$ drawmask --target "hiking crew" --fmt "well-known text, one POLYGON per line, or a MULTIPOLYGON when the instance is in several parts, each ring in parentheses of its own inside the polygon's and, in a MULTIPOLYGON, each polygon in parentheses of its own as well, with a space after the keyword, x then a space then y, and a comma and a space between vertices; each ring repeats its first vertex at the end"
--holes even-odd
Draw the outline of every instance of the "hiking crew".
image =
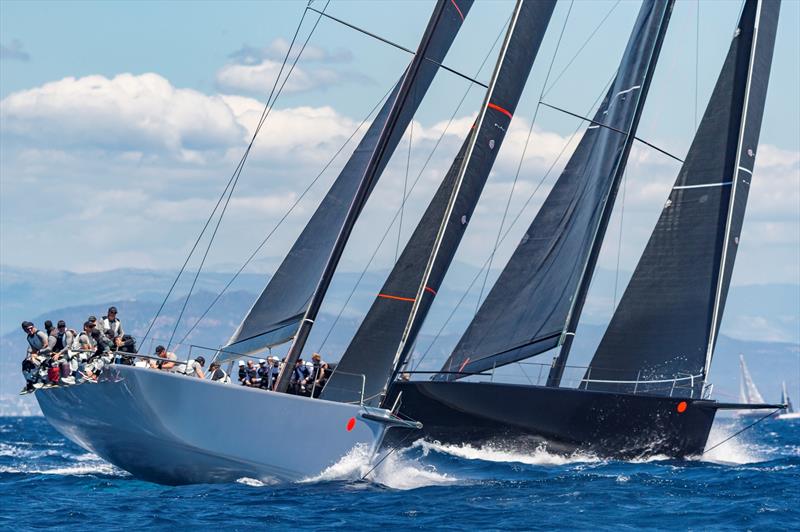
MULTIPOLYGON (((184 363, 178 362, 178 356, 161 345, 155 348, 155 358, 146 357, 137 359, 136 341, 132 335, 125 334, 116 307, 111 306, 100 321, 94 315, 87 318, 80 333, 68 328, 64 320, 59 320, 54 328, 51 320, 44 321, 45 330, 38 330, 31 321, 21 322, 28 345, 21 369, 27 384, 21 394, 32 392, 42 387, 75 384, 78 375, 78 382, 96 382, 105 366, 114 363, 174 372, 195 378, 206 379, 226 384, 231 383, 231 378, 218 361, 212 361, 206 372, 204 357, 199 356, 184 363)), ((291 373, 290 393, 318 396, 330 373, 329 366, 318 353, 313 353, 310 364, 298 359, 291 373)), ((241 385, 269 390, 273 390, 282 369, 281 359, 276 356, 270 356, 266 359, 238 361, 238 380, 241 385)))

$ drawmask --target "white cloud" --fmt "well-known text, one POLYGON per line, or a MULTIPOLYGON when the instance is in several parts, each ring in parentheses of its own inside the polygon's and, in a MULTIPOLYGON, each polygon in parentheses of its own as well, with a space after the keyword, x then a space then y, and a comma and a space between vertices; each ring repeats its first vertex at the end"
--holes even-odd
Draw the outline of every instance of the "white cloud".
MULTIPOLYGON (((216 83, 222 91, 233 93, 262 94, 267 94, 273 86, 281 68, 281 62, 269 59, 265 59, 256 65, 242 64, 230 64, 223 67, 216 73, 216 83)), ((296 93, 308 91, 341 83, 345 79, 338 71, 327 68, 317 68, 307 69, 296 65, 282 90, 286 93, 296 93)), ((288 72, 287 67, 280 76, 282 81, 288 72)))
POLYGON ((110 79, 99 75, 77 78, 69 77, 34 88, 10 94, 0 102, 0 115, 4 135, 18 138, 25 144, 67 149, 96 149, 127 152, 168 153, 190 159, 192 152, 224 148, 241 142, 244 131, 227 104, 218 96, 208 96, 194 90, 176 88, 158 74, 148 73, 143 75, 121 74, 110 79))
MULTIPOLYGON (((125 75, 67 78, 6 96, 0 103, 3 150, 3 262, 26 263, 25 238, 5 229, 11 223, 25 225, 36 238, 48 239, 57 226, 65 246, 79 247, 99 237, 103 255, 117 259, 89 262, 101 269, 120 264, 165 267, 179 263, 229 178, 264 110, 264 103, 253 97, 208 94, 176 87, 158 74, 125 75), (33 212, 23 207, 33 191, 49 209, 33 212), (143 260, 127 252, 133 241, 152 251, 143 260)), ((218 256, 212 262, 234 263, 267 233, 360 123, 328 106, 273 109, 257 140, 226 217, 218 256)), ((745 255, 784 257, 769 268, 777 280, 791 280, 798 239, 797 209, 800 204, 800 154, 763 144, 759 149, 745 232, 740 263, 763 274, 764 265, 745 255)), ((638 145, 631 157, 625 207, 623 270, 632 269, 679 169, 638 145)), ((480 266, 487 256, 486 242, 493 242, 531 125, 522 115, 513 121, 458 259, 480 266)), ((372 252, 376 231, 383 231, 399 204, 405 180, 407 144, 404 138, 363 216, 365 245, 351 247, 345 260, 360 266, 372 252)), ((407 205, 402 234, 406 239, 474 122, 474 114, 455 119, 407 205)), ((563 148, 567 137, 535 127, 529 142, 509 213, 513 218, 563 148)), ((268 250, 273 264, 295 237, 366 129, 365 125, 298 207, 268 250)), ((409 180, 413 180, 448 122, 415 123, 409 180)), ((580 137, 578 133, 508 239, 507 253, 528 225, 580 137)), ((62 268, 86 269, 85 260, 66 258, 62 268)), ((616 239, 610 257, 615 267, 616 239)), ((617 235, 616 217, 609 230, 617 235)), ((506 260, 498 255, 496 266, 506 260)))

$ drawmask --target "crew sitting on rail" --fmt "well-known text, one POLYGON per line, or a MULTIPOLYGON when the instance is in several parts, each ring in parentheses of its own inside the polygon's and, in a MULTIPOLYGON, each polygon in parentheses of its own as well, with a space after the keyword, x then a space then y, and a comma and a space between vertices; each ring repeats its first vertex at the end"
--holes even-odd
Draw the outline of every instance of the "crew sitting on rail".
POLYGON ((258 388, 266 389, 270 389, 270 378, 271 368, 266 359, 259 359, 259 366, 257 370, 257 374, 259 381, 258 388))
POLYGON ((49 353, 48 335, 43 331, 37 330, 33 323, 29 321, 24 321, 21 325, 27 336, 28 347, 26 352, 26 356, 22 364, 22 370, 26 380, 26 391, 32 391, 41 387, 45 384, 47 378, 40 373, 42 364, 49 353))
POLYGON ((311 380, 313 383, 313 393, 314 397, 318 397, 327 380, 327 378, 329 371, 329 365, 321 359, 321 355, 318 353, 313 353, 312 358, 311 380))
POLYGON ((193 360, 189 360, 186 365, 185 375, 192 376, 202 379, 205 379, 205 374, 203 369, 205 362, 204 357, 198 356, 193 360))
POLYGON ((271 357, 271 364, 269 376, 269 389, 274 390, 280 373, 281 365, 279 357, 271 357))
POLYGON ((107 312, 107 316, 104 316, 101 321, 104 334, 114 341, 118 338, 121 339, 124 333, 121 322, 117 317, 117 308, 114 306, 110 306, 107 312))
POLYGON ((240 384, 245 385, 245 381, 247 374, 247 373, 244 360, 239 360, 238 363, 238 380, 240 384))
POLYGON ((245 376, 242 384, 249 387, 257 387, 261 384, 258 376, 258 372, 253 360, 247 360, 245 368, 245 376))
POLYGON ((155 365, 156 368, 161 370, 170 371, 174 369, 176 365, 177 358, 176 354, 172 352, 168 352, 166 348, 162 345, 158 345, 155 350, 155 356, 156 356, 165 360, 159 360, 155 365))
POLYGON ((309 383, 311 372, 302 359, 298 359, 293 370, 290 382, 290 392, 297 395, 305 395, 307 392, 307 386, 309 383))
POLYGON ((217 381, 226 384, 231 382, 230 378, 226 372, 220 367, 220 362, 215 361, 210 364, 209 371, 210 377, 212 381, 217 381))

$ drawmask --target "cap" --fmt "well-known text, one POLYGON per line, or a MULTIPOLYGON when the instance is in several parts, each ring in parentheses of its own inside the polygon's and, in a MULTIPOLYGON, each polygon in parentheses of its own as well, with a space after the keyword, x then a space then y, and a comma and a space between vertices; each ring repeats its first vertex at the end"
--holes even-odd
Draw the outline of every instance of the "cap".
POLYGON ((240 366, 244 366, 245 364, 243 360, 239 360, 238 365, 240 366))
POLYGON ((91 328, 95 327, 95 323, 94 323, 90 321, 86 321, 83 326, 85 327, 83 328, 91 328))
POLYGON ((266 360, 264 359, 259 359, 259 364, 262 365, 266 363, 266 360))
POLYGON ((88 321, 91 321, 96 322, 97 320, 96 316, 92 315, 91 314, 88 318, 88 321))
POLYGON ((220 367, 220 363, 216 361, 212 361, 209 367, 212 368, 216 367, 220 367))
POLYGON ((30 327, 34 326, 34 324, 32 322, 28 321, 23 321, 21 325, 23 330, 27 330, 30 327))
POLYGON ((107 312, 110 314, 111 313, 117 313, 117 308, 114 306, 110 306, 107 312))
POLYGON ((52 328, 53 326, 53 324, 51 320, 46 320, 44 323, 44 325, 45 329, 52 328))
POLYGON ((57 323, 57 328, 66 327, 66 324, 64 320, 59 320, 57 323))
POLYGON ((158 345, 155 349, 155 353, 158 354, 162 353, 162 352, 166 351, 166 348, 162 345, 158 345))
POLYGON ((202 365, 206 364, 205 363, 205 361, 204 357, 200 356, 197 356, 195 360, 202 365))

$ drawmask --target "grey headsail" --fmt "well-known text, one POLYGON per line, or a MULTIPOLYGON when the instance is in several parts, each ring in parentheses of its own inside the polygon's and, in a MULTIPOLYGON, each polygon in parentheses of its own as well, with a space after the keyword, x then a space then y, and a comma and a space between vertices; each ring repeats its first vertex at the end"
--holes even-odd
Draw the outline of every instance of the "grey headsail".
POLYGON ((780 5, 779 0, 747 0, 726 58, 698 130, 654 230, 590 366, 588 389, 626 391, 637 384, 598 383, 593 381, 637 380, 644 381, 681 379, 674 389, 670 382, 637 386, 639 391, 679 395, 697 395, 706 377, 722 315, 742 226, 753 170, 769 77, 780 5))
POLYGON ((400 141, 460 28, 474 0, 438 0, 415 57, 379 112, 363 138, 285 258, 228 343, 225 351, 247 354, 287 341, 295 335, 320 281, 360 186, 365 179, 370 179, 368 195, 400 141))
POLYGON ((393 373, 404 361, 425 318, 465 231, 502 143, 523 90, 555 6, 555 0, 539 1, 519 1, 515 9, 481 110, 471 131, 394 267, 322 393, 323 398, 340 401, 353 400, 353 390, 361 387, 361 379, 353 376, 364 375, 365 404, 376 405, 380 403, 393 373))
MULTIPOLYGON (((487 297, 442 369, 451 372, 475 372, 510 363, 538 354, 559 345, 578 287, 585 274, 592 275, 587 263, 598 238, 602 239, 602 226, 606 204, 612 204, 662 43, 671 12, 673 0, 656 0, 643 3, 616 75, 598 111, 568 163, 487 297)), ((454 375, 440 375, 440 379, 452 379, 454 375)))

